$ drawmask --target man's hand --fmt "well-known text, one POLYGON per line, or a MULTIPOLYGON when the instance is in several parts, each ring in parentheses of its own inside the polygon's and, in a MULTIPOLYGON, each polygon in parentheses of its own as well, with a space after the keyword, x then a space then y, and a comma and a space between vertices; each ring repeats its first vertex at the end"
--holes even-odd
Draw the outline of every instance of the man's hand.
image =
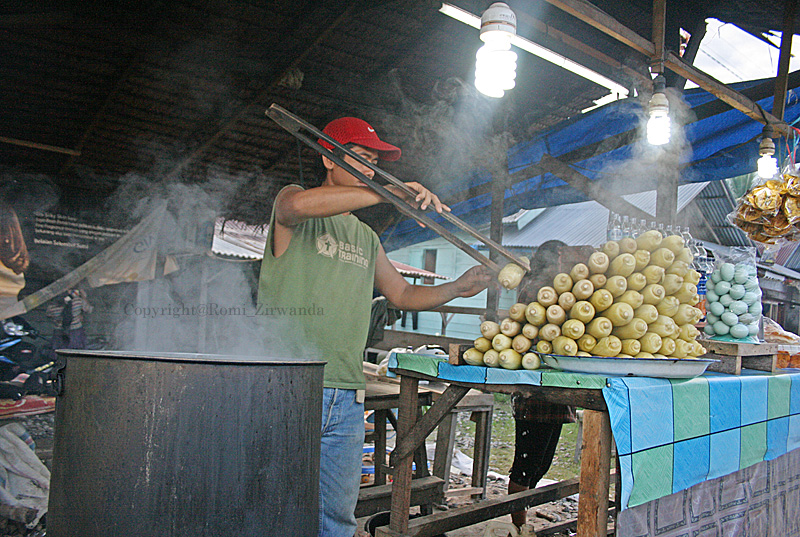
POLYGON ((431 204, 438 213, 445 211, 450 212, 450 208, 441 202, 438 197, 425 187, 417 182, 408 182, 404 185, 417 193, 412 202, 408 194, 399 190, 395 187, 389 187, 394 193, 404 198, 413 206, 422 210, 426 210, 431 204))
POLYGON ((469 269, 454 282, 457 288, 458 297, 471 297, 486 289, 493 280, 492 275, 488 268, 479 265, 469 269))

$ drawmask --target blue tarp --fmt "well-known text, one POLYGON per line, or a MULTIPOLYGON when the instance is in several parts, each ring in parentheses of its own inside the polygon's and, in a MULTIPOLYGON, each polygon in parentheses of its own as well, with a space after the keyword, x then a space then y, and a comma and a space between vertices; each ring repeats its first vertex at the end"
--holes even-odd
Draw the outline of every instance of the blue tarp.
MULTIPOLYGON (((622 194, 654 189, 655 185, 647 173, 647 160, 654 157, 647 151, 662 151, 645 145, 643 127, 644 123, 642 106, 638 100, 629 99, 615 102, 560 124, 530 140, 513 146, 508 153, 509 172, 514 173, 538 162, 545 153, 557 157, 634 129, 640 130, 636 142, 573 164, 575 169, 592 180, 604 180, 610 169, 631 163, 642 171, 640 181, 628 181, 622 194)), ((718 180, 755 172, 758 155, 758 138, 764 126, 737 110, 729 109, 721 113, 686 124, 683 130, 689 148, 682 161, 681 183, 718 180)), ((589 198, 550 173, 531 177, 512 186, 505 193, 504 215, 510 215, 521 209, 531 209, 585 201, 589 198)), ((437 234, 419 226, 415 221, 405 220, 387 231, 383 238, 385 248, 389 251, 435 238, 437 234)), ((454 214, 475 228, 489 223, 491 194, 484 194, 451 206, 454 214)), ((460 192, 491 181, 491 174, 479 168, 465 177, 453 181, 449 187, 437 193, 444 201, 460 192)), ((691 89, 683 93, 688 118, 693 114, 687 111, 717 99, 701 89, 691 89)), ((797 89, 789 89, 784 117, 788 123, 796 122, 800 116, 800 100, 797 89)), ((740 91, 765 82, 761 80, 732 84, 732 88, 740 91)), ((766 110, 772 110, 772 96, 757 102, 766 110)))

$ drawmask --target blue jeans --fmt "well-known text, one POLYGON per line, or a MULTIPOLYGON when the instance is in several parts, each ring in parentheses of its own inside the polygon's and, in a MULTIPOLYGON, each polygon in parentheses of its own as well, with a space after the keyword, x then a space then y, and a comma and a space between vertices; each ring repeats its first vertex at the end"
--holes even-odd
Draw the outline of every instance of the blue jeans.
POLYGON ((323 402, 321 440, 320 485, 320 537, 352 537, 356 531, 357 525, 354 513, 357 502, 360 485, 364 436, 364 404, 356 402, 356 390, 325 388, 323 392, 323 402))

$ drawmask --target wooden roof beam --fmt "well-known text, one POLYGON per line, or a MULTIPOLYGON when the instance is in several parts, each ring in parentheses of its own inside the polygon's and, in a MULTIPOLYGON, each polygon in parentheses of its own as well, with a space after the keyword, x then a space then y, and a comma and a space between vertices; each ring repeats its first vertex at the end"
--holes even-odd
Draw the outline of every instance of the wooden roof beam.
MULTIPOLYGON (((688 64, 672 52, 665 52, 665 67, 685 78, 694 82, 701 88, 715 96, 732 107, 744 113, 749 117, 765 125, 772 124, 778 134, 786 136, 790 130, 786 124, 743 95, 696 68, 688 64)), ((642 37, 593 5, 585 0, 544 0, 650 58, 656 57, 657 49, 655 44, 642 37)))
POLYGON ((13 138, 4 136, 0 136, 0 142, 18 146, 58 153, 74 156, 77 156, 81 154, 81 150, 66 148, 45 144, 13 138))
POLYGON ((773 114, 778 118, 782 120, 784 118, 785 104, 788 87, 788 76, 794 27, 794 22, 798 0, 785 0, 784 7, 784 16, 779 57, 779 67, 777 77, 775 83, 775 91, 773 103, 773 114))
POLYGON ((630 67, 624 64, 602 52, 593 48, 568 34, 559 30, 536 18, 531 16, 523 12, 517 14, 518 20, 529 25, 536 30, 559 42, 587 55, 621 72, 630 79, 648 91, 652 91, 652 81, 649 76, 630 67))

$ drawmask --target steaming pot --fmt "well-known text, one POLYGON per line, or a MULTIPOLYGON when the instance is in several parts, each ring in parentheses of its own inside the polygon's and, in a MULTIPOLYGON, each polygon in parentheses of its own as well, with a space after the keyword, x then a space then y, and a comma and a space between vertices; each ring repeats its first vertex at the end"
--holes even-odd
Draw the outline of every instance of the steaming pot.
POLYGON ((318 519, 318 487, 323 368, 325 362, 190 354, 129 353, 114 351, 59 351, 61 394, 57 397, 52 475, 47 530, 50 537, 104 537, 122 535, 142 537, 304 535, 316 534, 318 519))

